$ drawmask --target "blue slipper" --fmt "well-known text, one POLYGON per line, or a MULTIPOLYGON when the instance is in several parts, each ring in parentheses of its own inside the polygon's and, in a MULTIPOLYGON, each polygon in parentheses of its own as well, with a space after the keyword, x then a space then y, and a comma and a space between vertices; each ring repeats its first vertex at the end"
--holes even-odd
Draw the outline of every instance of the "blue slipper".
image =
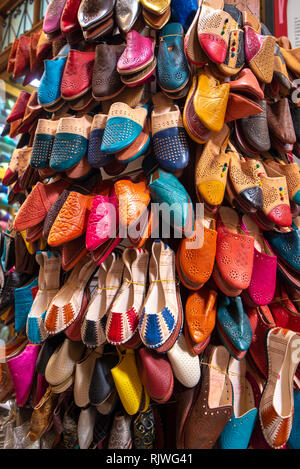
POLYGON ((132 108, 125 103, 115 102, 110 108, 101 146, 101 152, 111 154, 122 150, 126 148, 134 142, 140 134, 144 126, 147 115, 147 106, 132 108))

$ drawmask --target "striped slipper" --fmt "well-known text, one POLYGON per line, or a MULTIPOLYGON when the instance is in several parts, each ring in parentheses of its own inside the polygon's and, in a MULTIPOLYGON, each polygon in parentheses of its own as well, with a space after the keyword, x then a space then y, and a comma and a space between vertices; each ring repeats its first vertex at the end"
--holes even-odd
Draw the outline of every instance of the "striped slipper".
POLYGON ((125 267, 122 285, 108 313, 106 328, 106 337, 109 342, 114 345, 124 344, 131 339, 137 330, 139 322, 140 314, 145 295, 148 263, 148 252, 141 248, 132 248, 130 247, 125 249, 122 257, 125 267))
POLYGON ((157 239, 152 245, 152 254, 149 266, 149 278, 150 286, 144 303, 139 325, 140 336, 144 344, 149 348, 158 348, 168 341, 174 330, 177 324, 179 316, 179 306, 177 300, 175 271, 175 254, 166 244, 157 239))
POLYGON ((81 306, 84 296, 84 291, 87 284, 97 268, 94 263, 87 255, 78 262, 65 283, 55 296, 48 307, 45 319, 45 327, 47 332, 52 335, 63 331, 71 324, 75 321, 81 310, 81 306))
POLYGON ((124 265, 122 259, 116 251, 107 257, 107 259, 101 264, 99 268, 97 289, 90 302, 87 307, 86 315, 83 321, 81 329, 82 342, 89 347, 97 347, 106 342, 105 329, 105 324, 106 320, 105 316, 111 305, 121 285, 124 265))

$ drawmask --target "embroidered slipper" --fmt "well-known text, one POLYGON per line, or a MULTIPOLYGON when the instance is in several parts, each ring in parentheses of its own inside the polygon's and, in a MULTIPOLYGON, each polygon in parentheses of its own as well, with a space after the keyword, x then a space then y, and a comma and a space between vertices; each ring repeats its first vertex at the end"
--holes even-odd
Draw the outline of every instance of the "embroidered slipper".
POLYGON ((47 310, 45 318, 45 327, 47 332, 51 335, 56 334, 64 330, 75 321, 80 312, 86 286, 90 280, 96 269, 95 263, 86 256, 77 263, 66 282, 52 300, 47 310))
POLYGON ((235 75, 241 71, 244 66, 245 62, 245 54, 244 33, 242 29, 242 13, 233 5, 224 4, 224 9, 234 20, 229 27, 227 23, 225 28, 230 27, 230 32, 228 42, 228 47, 226 57, 223 63, 217 65, 221 73, 226 76, 231 76, 235 75))
MULTIPOLYGON (((262 210, 262 214, 272 223, 284 227, 291 226, 292 222, 291 209, 290 211, 289 194, 285 176, 279 176, 269 177, 265 173, 260 175, 262 184, 263 200, 264 201, 262 210)), ((266 171, 271 175, 271 167, 266 171)))
MULTIPOLYGON (((226 60, 231 31, 237 30, 239 29, 237 21, 224 9, 225 10, 217 9, 205 15, 201 14, 198 23, 198 38, 200 45, 212 62, 219 64, 224 64, 226 60)), ((234 16, 238 19, 238 9, 234 16)))
POLYGON ((81 341, 81 326, 84 315, 89 301, 90 295, 88 288, 87 287, 84 292, 84 294, 79 313, 77 317, 73 323, 65 329, 64 333, 66 337, 73 341, 81 341))
POLYGON ((300 205, 300 179, 299 168, 297 163, 292 163, 286 164, 281 160, 276 161, 268 159, 264 161, 264 165, 268 175, 281 176, 285 176, 287 184, 288 192, 290 201, 294 201, 296 204, 300 205))
POLYGON ((228 153, 226 152, 228 143, 229 133, 229 129, 225 124, 221 132, 212 134, 212 138, 206 143, 202 152, 201 151, 201 147, 197 147, 195 182, 196 189, 199 201, 204 201, 205 204, 211 207, 218 207, 222 202, 224 198, 230 158, 228 153))
POLYGON ((47 119, 39 119, 38 122, 34 138, 31 156, 30 165, 35 168, 42 169, 48 168, 55 136, 57 129, 58 121, 54 121, 47 119))
POLYGON ((141 133, 137 139, 128 147, 116 153, 115 156, 116 160, 121 163, 126 164, 135 160, 141 156, 144 156, 147 152, 149 148, 150 144, 149 124, 147 120, 146 121, 144 127, 141 133))
POLYGON ((49 246, 56 247, 73 240, 79 237, 85 233, 87 226, 88 218, 91 208, 93 202, 94 196, 85 195, 75 191, 71 191, 58 214, 50 230, 47 241, 49 246))
POLYGON ((186 167, 189 161, 189 149, 180 111, 178 106, 174 104, 169 98, 165 97, 161 92, 152 97, 154 108, 151 115, 151 122, 154 153, 155 157, 161 167, 167 171, 174 172, 182 169, 186 167))
POLYGON ((245 215, 242 218, 241 227, 246 234, 251 234, 254 238, 254 254, 253 269, 251 278, 251 282, 247 290, 246 289, 243 293, 248 304, 250 299, 250 305, 261 306, 268 305, 273 299, 275 291, 276 283, 277 258, 264 238, 259 228, 249 216, 245 215))
POLYGON ((155 71, 157 63, 156 58, 154 58, 152 62, 145 68, 141 71, 133 74, 127 75, 123 75, 121 76, 121 80, 123 83, 129 87, 132 87, 139 86, 146 82, 151 78, 155 71))
POLYGON ((73 167, 84 157, 88 149, 88 142, 93 118, 85 114, 85 116, 77 118, 71 117, 61 118, 58 124, 57 130, 54 141, 50 161, 50 167, 57 171, 64 171, 73 167))
POLYGON ((150 202, 150 190, 147 185, 145 180, 141 180, 140 182, 134 183, 129 179, 125 179, 123 180, 119 180, 116 182, 114 187, 118 203, 119 217, 120 223, 123 227, 128 227, 139 219, 145 211, 147 207, 150 202))
POLYGON ((193 101, 195 111, 203 125, 208 129, 215 132, 220 132, 224 124, 225 116, 228 102, 230 87, 229 83, 220 84, 207 69, 203 71, 199 69, 198 76, 198 81, 196 90, 193 101))
POLYGON ((233 145, 229 141, 229 149, 228 153, 230 157, 229 170, 228 176, 232 187, 232 190, 235 195, 235 199, 243 206, 250 210, 253 209, 258 210, 263 208, 263 195, 261 186, 260 173, 265 172, 263 165, 258 160, 241 158, 233 145))
POLYGON ((174 252, 165 244, 161 240, 156 240, 152 245, 152 254, 149 266, 149 278, 150 284, 147 295, 144 302, 142 313, 139 324, 139 330, 140 336, 144 344, 149 348, 157 348, 164 344, 170 337, 176 326, 179 318, 179 308, 176 300, 175 257, 174 252))
POLYGON ((200 144, 206 143, 209 139, 211 135, 211 131, 206 128, 202 123, 196 113, 193 102, 195 94, 197 87, 198 79, 197 74, 193 76, 192 86, 190 87, 183 111, 183 121, 185 129, 191 139, 200 144))
POLYGON ((148 37, 141 36, 137 31, 133 30, 126 34, 126 47, 124 51, 118 61, 117 65, 117 69, 120 75, 132 74, 140 71, 147 67, 154 59, 154 55, 155 41, 148 37))
POLYGON ((219 208, 219 218, 217 228, 218 236, 217 240, 216 259, 213 272, 214 279, 218 287, 228 296, 236 296, 240 295, 241 291, 247 289, 250 284, 253 267, 254 247, 254 238, 248 235, 242 234, 239 228, 239 216, 233 209, 226 207, 219 208))
POLYGON ((106 330, 106 337, 108 342, 114 345, 118 345, 123 344, 132 338, 138 327, 141 310, 145 296, 148 261, 148 252, 140 248, 126 248, 122 257, 125 268, 123 276, 123 282, 107 315, 106 330))
POLYGON ((130 145, 138 138, 144 127, 147 115, 147 108, 143 106, 143 107, 132 108, 125 103, 117 102, 110 107, 101 145, 101 152, 111 154, 122 150, 130 145))
POLYGON ((86 233, 86 246, 89 251, 93 251, 113 237, 119 232, 119 214, 117 208, 117 199, 114 187, 108 196, 102 195, 98 195, 94 197, 88 219, 86 233))
POLYGON ((175 92, 182 90, 187 85, 190 75, 187 60, 184 53, 184 41, 183 37, 184 33, 183 28, 180 23, 169 23, 161 30, 159 47, 157 59, 157 80, 162 90, 168 92, 175 92))
POLYGON ((14 229, 17 231, 22 231, 28 228, 31 228, 44 220, 51 206, 56 202, 63 190, 67 188, 70 182, 60 179, 59 179, 47 184, 37 183, 19 210, 14 221, 14 229))
POLYGON ((184 48, 185 54, 188 60, 193 64, 201 67, 205 65, 208 61, 208 57, 204 52, 199 42, 198 37, 197 29, 199 18, 200 17, 202 0, 199 3, 199 7, 197 12, 185 36, 184 43, 184 48))
POLYGON ((100 265, 98 275, 98 286, 87 307, 85 316, 81 328, 81 336, 84 344, 90 347, 98 347, 106 342, 105 327, 106 320, 105 315, 109 310, 120 287, 123 275, 124 265, 121 257, 118 252, 112 252, 101 265, 100 265))
POLYGON ((48 306, 53 298, 59 290, 60 284, 61 259, 59 253, 48 251, 38 251, 36 255, 36 261, 40 266, 38 282, 38 290, 27 319, 26 329, 27 337, 31 343, 40 344, 46 339, 48 335, 44 326, 44 320, 48 306))
POLYGON ((263 36, 261 33, 261 25, 255 16, 249 11, 243 11, 243 20, 245 39, 245 51, 246 59, 251 69, 258 79, 264 83, 271 83, 273 77, 274 67, 274 61, 276 38, 272 36, 263 36))

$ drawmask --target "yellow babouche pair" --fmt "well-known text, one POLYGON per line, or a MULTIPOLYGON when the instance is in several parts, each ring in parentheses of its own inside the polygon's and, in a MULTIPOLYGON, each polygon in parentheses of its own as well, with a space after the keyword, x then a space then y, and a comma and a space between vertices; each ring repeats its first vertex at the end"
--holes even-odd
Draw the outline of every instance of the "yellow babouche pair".
POLYGON ((117 348, 119 356, 119 362, 111 371, 118 394, 125 410, 129 415, 133 415, 140 411, 140 412, 144 412, 148 409, 150 402, 150 398, 140 379, 136 363, 135 352, 133 349, 126 349, 121 346, 117 348))

